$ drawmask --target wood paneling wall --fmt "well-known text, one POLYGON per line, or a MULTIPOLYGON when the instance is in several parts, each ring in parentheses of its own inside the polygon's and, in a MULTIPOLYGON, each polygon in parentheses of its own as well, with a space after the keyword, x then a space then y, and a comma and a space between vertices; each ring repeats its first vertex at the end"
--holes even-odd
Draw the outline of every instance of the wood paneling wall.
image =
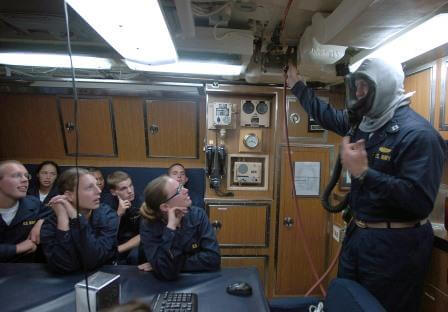
MULTIPOLYGON (((200 143, 204 140, 205 108, 205 99, 199 97, 194 100, 177 101, 178 106, 173 108, 170 101, 159 101, 158 113, 163 116, 161 128, 170 130, 169 137, 154 143, 160 154, 168 153, 161 158, 148 157, 145 136, 145 116, 144 112, 145 98, 137 96, 100 96, 92 98, 81 98, 79 102, 80 148, 79 165, 109 166, 166 167, 174 162, 180 162, 189 168, 204 168, 204 157, 200 143), (184 124, 179 123, 169 117, 183 115, 184 124), (185 135, 190 133, 193 128, 195 135, 185 135)), ((65 123, 73 120, 73 100, 67 96, 24 94, 0 94, 0 159, 16 159, 26 163, 39 163, 44 160, 51 159, 62 165, 74 165, 74 158, 71 154, 74 150, 74 133, 65 131, 65 123), (64 135, 66 139, 67 152, 64 145, 64 135), (57 107, 60 102, 60 111, 57 107)))

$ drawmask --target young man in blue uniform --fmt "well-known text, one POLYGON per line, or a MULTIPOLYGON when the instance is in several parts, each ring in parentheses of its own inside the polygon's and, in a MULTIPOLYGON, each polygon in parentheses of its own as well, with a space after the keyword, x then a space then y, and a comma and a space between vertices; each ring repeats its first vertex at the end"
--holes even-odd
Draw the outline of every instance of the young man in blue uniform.
POLYGON ((374 295, 388 311, 418 311, 423 288, 424 276, 429 264, 433 241, 433 231, 431 225, 426 219, 431 211, 439 188, 444 161, 445 143, 429 122, 409 108, 411 94, 404 94, 404 74, 400 64, 391 64, 379 59, 366 59, 356 72, 346 78, 347 95, 347 110, 337 110, 318 99, 299 77, 295 67, 291 66, 288 71, 288 84, 306 111, 322 126, 344 137, 341 146, 341 163, 351 173, 352 180, 349 204, 354 218, 348 227, 339 262, 338 276, 358 281, 374 295), (348 134, 352 126, 354 131, 348 134))
POLYGON ((43 222, 43 218, 49 214, 50 210, 43 206, 37 198, 30 196, 26 196, 30 179, 31 177, 24 166, 20 162, 13 160, 0 162, 0 262, 32 262, 37 261, 35 252, 40 242, 40 229, 43 222))
POLYGON ((109 206, 100 204, 100 190, 97 185, 95 177, 86 170, 81 168, 72 168, 63 172, 58 181, 58 188, 61 194, 52 198, 49 203, 54 211, 53 215, 44 222, 41 232, 42 245, 49 267, 58 273, 69 273, 83 270, 90 271, 104 264, 112 263, 116 256, 118 219, 116 214, 109 206), (76 205, 79 209, 77 212, 76 205))
POLYGON ((173 280, 177 278, 181 271, 212 271, 220 269, 220 255, 219 246, 212 228, 204 209, 192 206, 188 191, 182 184, 167 176, 161 176, 150 182, 145 189, 145 203, 141 209, 142 219, 140 230, 142 243, 148 262, 148 270, 152 269, 157 277, 168 280, 173 280))
POLYGON ((186 187, 189 188, 189 195, 193 206, 198 206, 196 207, 204 208, 205 206, 204 202, 204 198, 202 197, 197 193, 192 191, 187 185, 189 179, 186 173, 185 167, 182 164, 178 163, 173 163, 168 169, 168 173, 167 171, 168 176, 169 176, 186 187))
POLYGON ((143 252, 140 248, 140 236, 139 232, 140 214, 139 210, 141 205, 141 201, 135 198, 134 186, 131 178, 126 172, 120 171, 116 171, 108 175, 107 180, 108 186, 110 190, 110 194, 109 198, 105 200, 105 203, 111 206, 116 211, 119 218, 118 241, 118 258, 117 260, 118 264, 136 265, 140 263, 144 262, 144 257, 143 252))

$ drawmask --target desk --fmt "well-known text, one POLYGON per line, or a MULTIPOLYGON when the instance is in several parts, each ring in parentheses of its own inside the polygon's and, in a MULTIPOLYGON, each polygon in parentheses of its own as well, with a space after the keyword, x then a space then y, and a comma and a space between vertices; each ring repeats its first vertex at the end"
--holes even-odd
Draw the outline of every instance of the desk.
MULTIPOLYGON (((161 281, 156 279, 152 273, 138 271, 137 266, 102 266, 100 271, 116 274, 120 274, 121 294, 121 303, 125 303, 136 298, 149 304, 154 295, 161 292, 172 291, 192 292, 198 294, 198 312, 204 312, 211 311, 215 312, 226 311, 269 311, 266 298, 255 268, 226 268, 216 272, 198 273, 184 273, 177 281, 161 281), (225 288, 230 282, 243 280, 252 285, 253 295, 249 297, 238 297, 227 294, 225 288)), ((75 298, 74 285, 84 278, 82 274, 66 275, 57 275, 48 271, 43 264, 18 264, 0 263, 0 311, 15 311, 44 312, 51 311, 75 311, 75 298)))

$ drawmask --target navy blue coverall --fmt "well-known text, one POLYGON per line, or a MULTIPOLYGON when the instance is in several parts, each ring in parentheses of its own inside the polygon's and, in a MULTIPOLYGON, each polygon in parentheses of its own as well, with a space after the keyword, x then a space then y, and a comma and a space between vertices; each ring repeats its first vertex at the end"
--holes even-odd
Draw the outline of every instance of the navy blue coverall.
POLYGON ((142 219, 140 227, 141 240, 147 259, 153 268, 156 277, 163 279, 170 280, 176 279, 181 271, 212 271, 220 269, 220 255, 219 246, 214 232, 204 209, 198 207, 192 206, 188 212, 181 221, 181 228, 174 230, 167 228, 166 223, 160 220, 152 221, 142 219))
MULTIPOLYGON (((59 195, 59 191, 57 187, 58 186, 53 186, 49 193, 47 195, 42 203, 43 205, 47 205, 51 199, 52 198, 58 195, 59 195)), ((36 187, 29 188, 27 194, 31 196, 33 196, 40 200, 39 188, 38 186, 34 186, 36 187)))
MULTIPOLYGON (((355 142, 362 138, 366 139, 366 147, 369 168, 363 180, 352 179, 349 204, 355 218, 367 222, 393 221, 397 222, 416 221, 427 218, 432 209, 438 190, 443 169, 445 149, 445 143, 429 122, 407 106, 397 108, 392 119, 370 136, 358 129, 350 141, 355 142)), ((338 276, 358 281, 374 295, 388 311, 418 311, 422 292, 424 276, 428 267, 433 243, 433 231, 429 222, 424 225, 401 229, 375 228, 359 228, 352 222, 348 228, 339 262, 338 276)), ((350 128, 347 111, 337 110, 317 98, 312 91, 300 81, 291 89, 306 111, 322 126, 342 136, 346 135, 350 128)))
MULTIPOLYGON (((131 202, 131 205, 119 219, 119 225, 117 237, 118 245, 124 244, 132 238, 139 234, 140 218, 140 207, 143 201, 137 198, 131 202)), ((117 263, 120 264, 136 265, 145 262, 144 252, 140 246, 125 252, 118 254, 117 263)), ((104 203, 110 206, 113 210, 117 211, 119 203, 118 198, 110 193, 104 196, 104 203)))
POLYGON ((40 201, 36 198, 31 196, 27 196, 19 200, 19 207, 16 215, 9 226, 4 221, 0 216, 0 262, 38 262, 41 260, 36 258, 38 253, 20 254, 16 254, 16 244, 26 240, 32 228, 39 219, 43 219, 51 213, 51 209, 42 205, 40 201))
POLYGON ((69 231, 62 231, 57 228, 57 216, 53 213, 43 224, 41 230, 41 242, 49 267, 55 271, 61 273, 68 273, 83 270, 82 262, 84 264, 85 270, 90 271, 104 264, 111 263, 115 259, 117 251, 117 242, 118 216, 109 206, 101 204, 97 209, 93 210, 89 220, 80 214, 79 219, 71 219, 69 225, 69 231))

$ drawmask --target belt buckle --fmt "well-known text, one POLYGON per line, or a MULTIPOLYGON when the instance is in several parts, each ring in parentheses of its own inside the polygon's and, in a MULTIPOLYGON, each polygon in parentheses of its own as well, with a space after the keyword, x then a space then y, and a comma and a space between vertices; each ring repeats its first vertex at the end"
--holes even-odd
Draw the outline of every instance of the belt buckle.
POLYGON ((366 223, 365 222, 360 220, 356 220, 356 223, 358 227, 362 228, 366 228, 368 227, 366 223))

